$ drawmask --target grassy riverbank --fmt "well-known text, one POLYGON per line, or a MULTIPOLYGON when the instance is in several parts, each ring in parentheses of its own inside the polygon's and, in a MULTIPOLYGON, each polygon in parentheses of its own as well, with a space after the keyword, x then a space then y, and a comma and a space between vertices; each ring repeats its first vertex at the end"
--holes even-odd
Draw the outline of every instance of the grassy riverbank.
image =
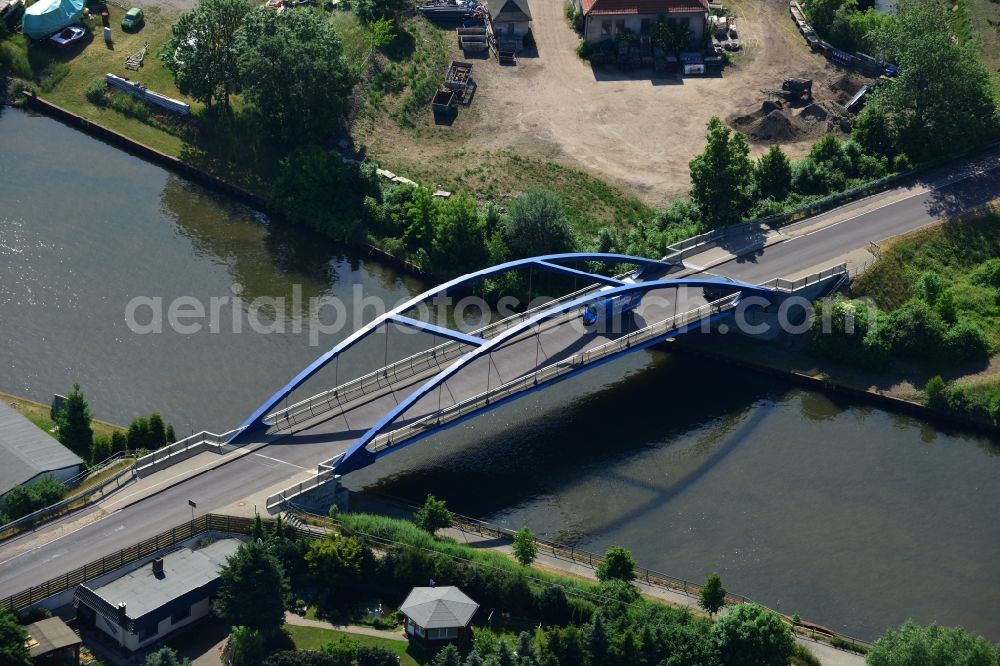
MULTIPOLYGON (((929 301, 932 308, 945 320, 968 322, 982 330, 991 339, 993 356, 954 364, 931 359, 920 359, 911 365, 916 374, 912 396, 925 401, 935 399, 926 393, 927 382, 934 376, 940 376, 947 383, 944 401, 934 406, 952 411, 966 413, 995 422, 1000 421, 1000 338, 1000 201, 995 201, 989 206, 895 239, 886 244, 878 261, 852 284, 852 295, 871 298, 879 307, 890 312, 898 311, 914 299, 929 301)), ((903 375, 906 369, 897 366, 895 375, 903 375)))
MULTIPOLYGON (((27 418, 41 429, 50 434, 54 433, 55 424, 50 417, 50 406, 40 402, 6 393, 0 392, 0 399, 27 418)), ((93 418, 91 425, 95 436, 104 436, 109 437, 115 432, 126 432, 126 427, 93 418)))

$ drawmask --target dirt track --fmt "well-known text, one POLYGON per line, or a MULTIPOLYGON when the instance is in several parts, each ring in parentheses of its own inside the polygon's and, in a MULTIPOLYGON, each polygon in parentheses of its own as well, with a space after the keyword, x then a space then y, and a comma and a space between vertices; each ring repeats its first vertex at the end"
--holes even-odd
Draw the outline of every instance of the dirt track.
MULTIPOLYGON (((531 7, 539 56, 521 58, 517 67, 501 67, 494 61, 475 61, 480 86, 475 104, 482 110, 477 129, 471 130, 478 147, 486 149, 507 148, 564 162, 621 184, 653 205, 663 204, 688 190, 688 161, 703 148, 705 125, 712 115, 728 118, 758 110, 765 98, 760 89, 780 87, 783 78, 801 76, 816 79, 816 96, 822 100, 825 88, 818 82, 838 78, 840 73, 807 49, 789 17, 785 0, 745 0, 734 8, 741 40, 748 48, 720 77, 649 78, 650 72, 624 75, 613 68, 595 69, 575 55, 578 37, 568 26, 563 14, 563 0, 532 0, 531 7)), ((814 137, 785 146, 793 156, 806 152, 814 137)))

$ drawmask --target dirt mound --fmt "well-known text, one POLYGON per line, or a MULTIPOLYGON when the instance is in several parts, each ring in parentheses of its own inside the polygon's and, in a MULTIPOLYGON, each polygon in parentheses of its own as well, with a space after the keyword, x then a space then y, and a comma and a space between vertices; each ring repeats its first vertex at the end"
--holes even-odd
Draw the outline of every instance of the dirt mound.
POLYGON ((844 74, 830 81, 829 86, 832 91, 852 95, 856 93, 860 88, 863 85, 854 80, 851 76, 844 74))
POLYGON ((783 106, 780 102, 770 101, 764 101, 760 109, 752 113, 733 117, 730 120, 730 125, 742 131, 752 126, 771 113, 775 111, 782 112, 783 106))
POLYGON ((822 104, 814 102, 805 107, 799 112, 799 116, 805 118, 813 119, 817 121, 826 121, 830 114, 826 108, 822 104))
POLYGON ((770 142, 785 142, 796 141, 803 138, 809 134, 809 130, 803 126, 800 120, 781 109, 775 109, 746 128, 746 134, 752 141, 761 143, 770 142))

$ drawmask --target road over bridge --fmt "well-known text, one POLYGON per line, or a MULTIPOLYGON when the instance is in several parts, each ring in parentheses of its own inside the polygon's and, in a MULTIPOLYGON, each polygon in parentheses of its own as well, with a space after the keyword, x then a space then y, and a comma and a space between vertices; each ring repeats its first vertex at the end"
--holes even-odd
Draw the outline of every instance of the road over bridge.
MULTIPOLYGON (((346 408, 337 418, 347 426, 335 436, 323 430, 322 424, 302 424, 316 432, 297 431, 294 437, 277 438, 262 447, 225 465, 166 488, 154 496, 134 503, 128 487, 99 505, 48 524, 30 533, 0 544, 0 597, 12 594, 161 531, 190 517, 189 499, 196 500, 199 513, 216 510, 302 474, 346 449, 395 406, 395 398, 390 393, 372 402, 346 408)), ((914 186, 880 194, 783 229, 785 239, 749 254, 714 264, 713 273, 756 284, 778 276, 791 276, 833 263, 875 241, 928 224, 943 215, 950 214, 985 202, 998 195, 997 156, 991 156, 975 164, 939 171, 914 186)), ((559 355, 558 346, 546 345, 547 352, 555 358, 559 355)), ((691 262, 698 265, 701 257, 690 257, 691 262)), ((541 341, 548 344, 543 331, 541 341)))

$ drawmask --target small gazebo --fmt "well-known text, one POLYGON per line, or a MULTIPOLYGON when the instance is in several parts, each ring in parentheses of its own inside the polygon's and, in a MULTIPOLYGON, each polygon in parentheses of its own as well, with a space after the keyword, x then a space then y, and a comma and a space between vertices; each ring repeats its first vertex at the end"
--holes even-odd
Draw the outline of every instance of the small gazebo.
POLYGON ((406 617, 406 634, 411 640, 426 646, 457 640, 463 636, 479 605, 462 592, 459 588, 452 586, 443 587, 414 587, 399 609, 406 617))

